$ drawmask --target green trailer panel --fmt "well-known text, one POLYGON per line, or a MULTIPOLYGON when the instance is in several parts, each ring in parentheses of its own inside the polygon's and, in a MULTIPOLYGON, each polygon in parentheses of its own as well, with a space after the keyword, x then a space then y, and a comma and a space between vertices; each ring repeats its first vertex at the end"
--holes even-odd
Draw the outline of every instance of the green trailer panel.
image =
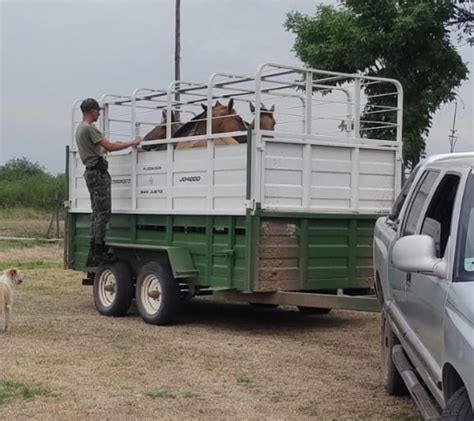
MULTIPOLYGON (((113 214, 105 241, 117 248, 133 250, 137 258, 152 260, 161 253, 168 255, 175 277, 191 279, 195 285, 217 289, 233 289, 244 292, 301 291, 334 291, 340 289, 363 291, 373 286, 372 257, 372 237, 376 216, 345 215, 281 214, 262 214, 261 215, 231 216, 206 216, 113 214)), ((68 267, 76 270, 93 271, 85 265, 90 241, 89 232, 90 214, 70 214, 68 267)))

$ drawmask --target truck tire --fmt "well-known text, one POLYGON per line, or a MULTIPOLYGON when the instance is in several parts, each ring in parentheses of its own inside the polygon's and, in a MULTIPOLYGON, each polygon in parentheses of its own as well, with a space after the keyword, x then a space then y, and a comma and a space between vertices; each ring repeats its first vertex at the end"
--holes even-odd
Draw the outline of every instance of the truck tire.
POLYGON ((382 365, 382 372, 384 388, 391 395, 398 396, 402 396, 408 393, 406 386, 395 365, 392 358, 392 348, 399 343, 399 342, 392 330, 389 322, 384 312, 382 312, 381 325, 381 343, 382 365))
POLYGON ((155 262, 149 262, 143 266, 138 275, 136 286, 136 301, 138 310, 143 320, 147 323, 157 325, 164 325, 172 323, 175 319, 179 308, 180 300, 180 295, 179 284, 174 278, 168 265, 155 262))
POLYGON ((95 307, 99 313, 106 316, 117 317, 125 316, 129 309, 133 296, 133 289, 132 274, 129 265, 122 261, 119 261, 108 264, 103 264, 98 267, 94 277, 93 292, 95 307))
POLYGON ((317 314, 322 315, 327 314, 333 309, 325 308, 308 307, 302 306, 297 306, 297 307, 299 311, 300 312, 304 314, 311 314, 315 315, 317 314))
POLYGON ((474 414, 466 388, 462 387, 455 392, 448 400, 446 406, 442 412, 441 420, 445 421, 470 421, 474 420, 474 414))

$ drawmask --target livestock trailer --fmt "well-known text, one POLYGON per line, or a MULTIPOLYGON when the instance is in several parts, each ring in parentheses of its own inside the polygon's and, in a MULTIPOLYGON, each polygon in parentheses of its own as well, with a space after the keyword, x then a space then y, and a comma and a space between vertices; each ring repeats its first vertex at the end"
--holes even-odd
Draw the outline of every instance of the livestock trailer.
POLYGON ((133 298, 145 322, 163 324, 173 321, 181 299, 205 294, 228 300, 266 305, 295 305, 302 311, 326 313, 333 308, 377 311, 377 302, 373 295, 372 237, 375 221, 379 216, 388 213, 401 185, 402 87, 396 80, 355 75, 276 64, 263 64, 252 74, 240 75, 215 73, 204 83, 173 81, 166 90, 139 88, 130 95, 106 94, 100 100, 104 110, 99 124, 106 137, 117 140, 143 135, 159 124, 160 114, 177 117, 162 120, 164 135, 143 145, 159 146, 157 150, 131 149, 108 154, 109 170, 112 177, 112 215, 106 241, 117 261, 94 268, 86 266, 90 237, 90 198, 83 176, 84 170, 74 141, 74 132, 80 120, 77 100, 72 107, 72 141, 67 150, 68 196, 66 202, 67 212, 66 267, 87 273, 83 283, 94 287, 94 303, 101 314, 117 316, 126 314, 133 298), (218 101, 225 105, 231 98, 236 112, 246 123, 247 130, 214 133, 212 107, 218 101), (189 133, 185 137, 175 136, 174 126, 200 116, 206 123, 205 134, 189 133), (218 146, 216 139, 246 137, 246 142, 218 146), (177 148, 178 143, 204 139, 205 147, 177 148), (271 130, 263 125, 263 118, 270 115, 275 123, 271 130))

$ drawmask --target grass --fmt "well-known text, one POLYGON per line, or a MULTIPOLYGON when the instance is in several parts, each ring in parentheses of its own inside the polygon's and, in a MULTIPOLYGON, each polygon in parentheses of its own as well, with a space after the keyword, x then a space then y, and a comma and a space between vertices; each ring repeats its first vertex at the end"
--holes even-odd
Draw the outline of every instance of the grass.
POLYGON ((38 269, 58 269, 62 268, 62 262, 55 261, 35 260, 28 261, 12 260, 4 261, 0 262, 0 271, 6 270, 8 268, 13 267, 17 267, 23 270, 38 269))
POLYGON ((183 394, 183 398, 190 399, 198 399, 201 397, 197 394, 189 391, 183 394))
POLYGON ((60 245, 41 244, 37 247, 0 252, 0 263, 17 261, 40 269, 25 271, 25 284, 16 289, 11 332, 0 334, 0 380, 0 419, 129 419, 171 419, 253 419, 257 413, 263 419, 302 419, 390 420, 416 418, 417 410, 410 398, 395 398, 385 394, 380 378, 378 343, 380 332, 378 315, 363 313, 335 311, 327 318, 308 318, 291 308, 283 308, 257 315, 246 306, 197 299, 183 309, 177 324, 165 327, 145 324, 134 307, 126 318, 102 317, 94 307, 92 288, 80 285, 84 274, 68 270, 41 268, 52 263, 59 267, 62 258, 60 245), (44 398, 57 393, 60 398, 44 398))
POLYGON ((40 245, 39 241, 21 240, 0 240, 0 251, 10 250, 14 249, 23 248, 30 248, 40 245))
POLYGON ((237 384, 247 386, 251 385, 253 383, 252 379, 251 379, 245 375, 241 375, 237 377, 237 384))
POLYGON ((32 387, 22 383, 11 381, 13 380, 0 380, 0 405, 1 405, 10 400, 17 399, 29 400, 37 396, 54 396, 55 394, 50 390, 45 388, 37 387, 32 387))
POLYGON ((30 208, 0 208, 0 220, 47 220, 51 217, 51 213, 46 211, 30 208))
MULTIPOLYGON (((0 208, 0 236, 7 237, 37 237, 41 238, 45 236, 49 228, 52 212, 28 208, 10 208, 8 209, 0 208)), ((59 228, 61 237, 64 232, 64 224, 63 217, 61 214, 59 228)), ((56 221, 51 228, 50 236, 56 236, 56 221)))
POLYGON ((164 389, 160 389, 162 390, 158 390, 150 392, 145 393, 145 397, 146 396, 152 399, 174 399, 176 398, 176 394, 171 391, 164 389))

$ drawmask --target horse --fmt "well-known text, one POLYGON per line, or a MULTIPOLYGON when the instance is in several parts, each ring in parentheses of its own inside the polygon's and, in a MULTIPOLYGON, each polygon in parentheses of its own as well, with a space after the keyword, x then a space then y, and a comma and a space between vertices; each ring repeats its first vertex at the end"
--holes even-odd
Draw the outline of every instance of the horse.
MULTIPOLYGON (((235 111, 233 107, 234 99, 230 99, 228 105, 223 105, 218 100, 212 108, 212 134, 247 130, 247 126, 239 115, 235 111)), ((201 104, 203 112, 186 123, 173 134, 175 138, 179 137, 207 135, 207 105, 201 104)), ((215 139, 214 142, 215 145, 222 145, 244 143, 246 142, 246 136, 239 136, 235 138, 230 137, 215 139)), ((208 140, 198 140, 178 143, 176 149, 203 147, 207 145, 208 140)))
MULTIPOLYGON (((166 138, 167 109, 162 110, 162 119, 160 124, 155 127, 148 133, 144 137, 143 141, 148 141, 164 139, 166 138)), ((176 115, 174 111, 171 111, 171 136, 173 137, 174 133, 178 130, 184 125, 179 122, 176 115)), ((146 146, 142 145, 143 150, 147 151, 156 150, 154 151, 164 150, 167 148, 167 144, 154 144, 156 145, 146 146)))
MULTIPOLYGON (((263 103, 261 103, 260 114, 260 130, 266 130, 273 131, 276 123, 274 116, 275 105, 272 105, 270 109, 266 109, 263 103)), ((251 113, 255 113, 255 106, 251 103, 249 103, 251 113)), ((250 127, 254 128, 255 124, 255 120, 254 119, 250 127)))

